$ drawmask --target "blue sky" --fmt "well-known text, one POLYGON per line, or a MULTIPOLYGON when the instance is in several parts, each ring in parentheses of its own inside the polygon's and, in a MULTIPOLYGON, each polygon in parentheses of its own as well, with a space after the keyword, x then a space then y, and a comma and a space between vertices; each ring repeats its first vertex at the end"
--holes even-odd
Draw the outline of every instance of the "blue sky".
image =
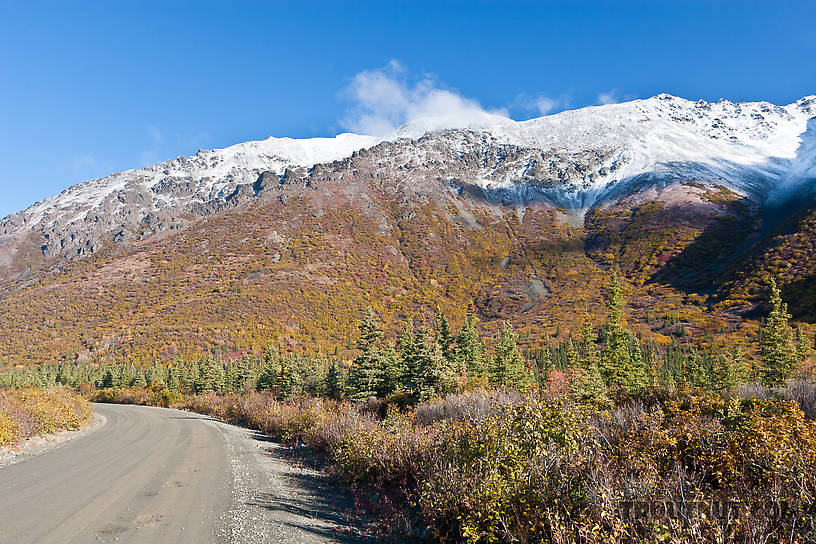
MULTIPOLYGON (((306 2, 112 2, 52 3, 0 1, 0 217, 83 180, 209 148, 273 136, 306 137, 332 135, 350 129, 367 127, 360 110, 392 107, 365 102, 372 99, 360 85, 374 77, 392 83, 411 100, 421 100, 428 88, 445 90, 467 102, 520 119, 564 109, 667 92, 690 99, 766 100, 783 104, 816 92, 816 2, 448 2, 438 1, 306 2)), ((388 108, 391 122, 412 114, 410 107, 388 108)))

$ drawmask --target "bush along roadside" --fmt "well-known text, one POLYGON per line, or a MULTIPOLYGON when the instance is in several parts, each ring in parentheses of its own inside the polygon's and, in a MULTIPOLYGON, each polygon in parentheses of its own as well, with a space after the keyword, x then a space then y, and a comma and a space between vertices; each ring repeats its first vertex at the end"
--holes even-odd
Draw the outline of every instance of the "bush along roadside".
POLYGON ((0 447, 12 447, 27 438, 65 430, 78 430, 91 422, 93 414, 92 407, 86 399, 67 388, 57 388, 42 390, 34 388, 22 388, 20 389, 0 389, 0 447))

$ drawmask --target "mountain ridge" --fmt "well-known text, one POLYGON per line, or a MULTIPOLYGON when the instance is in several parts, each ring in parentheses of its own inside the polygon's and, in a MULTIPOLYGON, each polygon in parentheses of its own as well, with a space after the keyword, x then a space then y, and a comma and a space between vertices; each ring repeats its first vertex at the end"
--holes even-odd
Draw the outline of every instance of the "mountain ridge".
POLYGON ((0 357, 39 361, 71 352, 93 360, 134 356, 146 360, 223 345, 255 350, 274 339, 288 345, 338 349, 353 335, 356 311, 370 304, 387 320, 407 318, 439 305, 457 319, 471 302, 488 332, 508 320, 521 329, 531 345, 555 333, 555 322, 571 328, 583 310, 598 315, 605 270, 618 267, 633 299, 632 324, 643 336, 665 342, 677 329, 655 323, 674 322, 682 314, 688 335, 743 335, 751 329, 762 277, 769 272, 785 277, 785 292, 806 307, 811 297, 810 265, 785 268, 779 259, 816 260, 808 209, 814 161, 813 114, 816 98, 810 96, 785 107, 762 103, 703 103, 661 95, 649 99, 494 126, 432 130, 408 126, 393 140, 345 134, 341 154, 334 139, 321 140, 315 147, 293 140, 272 139, 199 154, 104 178, 114 190, 84 207, 69 198, 55 199, 66 205, 39 214, 18 214, 0 222, 0 297, 7 310, 0 319, 0 357), (803 220, 773 231, 768 200, 778 185, 796 196, 803 220), (287 161, 268 150, 288 145, 287 161), (24 331, 14 316, 25 317, 24 331))
MULTIPOLYGON (((435 128, 433 120, 411 122, 399 128, 392 134, 383 138, 343 132, 332 138, 314 138, 300 139, 271 137, 264 140, 243 142, 225 148, 199 151, 191 157, 179 157, 142 168, 129 169, 81 183, 0 220, 4 222, 14 216, 31 211, 35 218, 26 222, 36 224, 42 219, 37 215, 44 205, 60 198, 69 199, 80 187, 141 172, 168 171, 164 174, 172 180, 173 173, 196 162, 209 164, 209 168, 203 168, 215 182, 206 186, 213 197, 224 196, 228 184, 222 178, 229 178, 237 165, 249 170, 261 169, 281 173, 287 167, 305 167, 346 158, 356 151, 403 138, 418 139, 430 132, 461 129, 490 132, 498 142, 545 150, 559 148, 558 143, 572 140, 571 151, 609 146, 621 140, 621 130, 630 128, 624 122, 613 128, 611 121, 631 119, 634 113, 649 114, 675 112, 674 121, 696 122, 690 114, 696 114, 698 120, 707 118, 699 112, 713 112, 715 122, 726 116, 727 121, 708 130, 708 136, 715 141, 730 133, 733 140, 740 128, 727 120, 741 114, 744 107, 753 116, 763 117, 759 112, 776 115, 778 121, 801 121, 800 111, 806 119, 816 115, 816 95, 809 95, 783 107, 766 102, 734 102, 723 99, 713 103, 700 100, 694 102, 663 93, 650 98, 608 105, 586 107, 522 121, 518 121, 494 115, 492 123, 477 123, 473 126, 435 128), (594 140, 581 139, 581 132, 590 132, 585 123, 568 123, 576 117, 589 118, 594 140), (670 104, 669 109, 649 107, 662 102, 670 104), (595 115, 602 112, 611 112, 617 115, 595 115), (599 134, 606 140, 597 142, 599 134)), ((768 140, 771 135, 769 129, 775 121, 765 122, 764 117, 756 130, 757 140, 768 140)), ((765 146, 765 150, 782 151, 780 157, 791 158, 791 139, 781 147, 765 146)), ((683 150, 686 158, 697 154, 683 150)), ((116 191, 119 187, 113 183, 108 191, 116 191)), ((634 134, 643 138, 649 134, 634 134)))

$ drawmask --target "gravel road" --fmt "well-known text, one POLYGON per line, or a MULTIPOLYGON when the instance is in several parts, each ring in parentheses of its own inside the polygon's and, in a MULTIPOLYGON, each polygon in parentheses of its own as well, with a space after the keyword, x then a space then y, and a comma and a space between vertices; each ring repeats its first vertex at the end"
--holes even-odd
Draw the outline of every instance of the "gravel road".
POLYGON ((278 543, 371 542, 358 531, 359 521, 351 512, 349 496, 329 483, 321 473, 291 461, 280 446, 253 432, 203 416, 175 410, 137 406, 95 405, 95 409, 108 423, 91 433, 74 439, 53 450, 0 469, 0 543, 28 544, 116 542, 123 543, 278 543))

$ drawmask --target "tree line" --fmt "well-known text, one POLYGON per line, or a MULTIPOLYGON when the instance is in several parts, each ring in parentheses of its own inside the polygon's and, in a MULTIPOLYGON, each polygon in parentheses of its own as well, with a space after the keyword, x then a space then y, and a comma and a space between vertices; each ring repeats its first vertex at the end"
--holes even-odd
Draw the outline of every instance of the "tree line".
POLYGON ((305 355, 269 348, 262 356, 247 354, 240 359, 223 361, 217 353, 208 353, 195 360, 183 360, 139 366, 131 364, 87 365, 66 360, 59 364, 7 369, 0 373, 0 386, 50 385, 91 386, 101 389, 159 387, 182 392, 238 392, 250 389, 275 391, 281 399, 304 394, 362 401, 373 397, 386 398, 395 394, 405 402, 419 402, 459 390, 477 387, 502 387, 520 389, 549 379, 554 371, 562 375, 577 401, 602 409, 627 398, 664 394, 681 389, 697 389, 721 393, 732 391, 745 381, 760 381, 771 388, 783 384, 812 352, 812 342, 790 324, 790 316, 773 279, 768 286, 771 310, 761 327, 758 351, 752 359, 735 347, 709 345, 706 349, 675 344, 660 346, 640 340, 627 326, 624 317, 625 304, 617 274, 612 269, 605 292, 606 320, 600 328, 595 328, 588 316, 578 333, 528 352, 521 349, 514 328, 506 322, 492 339, 479 334, 478 319, 470 309, 459 329, 454 332, 447 317, 438 309, 431 324, 415 327, 413 318, 406 321, 396 339, 388 342, 374 312, 369 308, 360 321, 356 356, 351 362, 322 355, 305 355))

